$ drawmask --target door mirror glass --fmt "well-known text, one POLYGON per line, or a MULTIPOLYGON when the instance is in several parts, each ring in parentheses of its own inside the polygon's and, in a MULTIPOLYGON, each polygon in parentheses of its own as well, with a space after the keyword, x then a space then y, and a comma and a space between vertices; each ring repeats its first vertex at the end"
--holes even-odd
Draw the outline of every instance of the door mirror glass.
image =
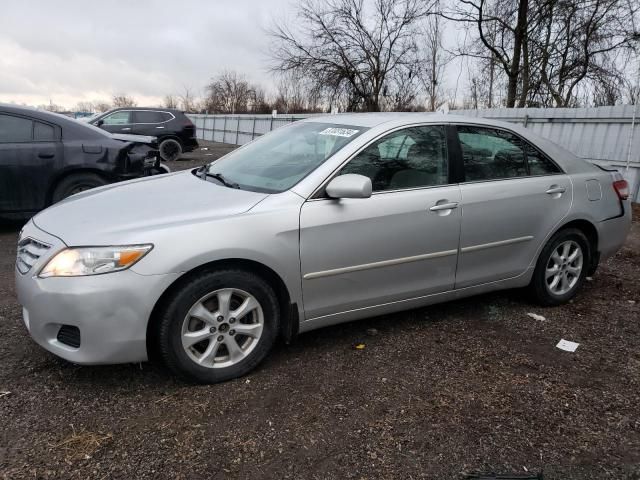
POLYGON ((325 190, 328 196, 332 198, 369 198, 372 193, 372 184, 370 178, 359 174, 346 174, 335 177, 328 185, 325 190))

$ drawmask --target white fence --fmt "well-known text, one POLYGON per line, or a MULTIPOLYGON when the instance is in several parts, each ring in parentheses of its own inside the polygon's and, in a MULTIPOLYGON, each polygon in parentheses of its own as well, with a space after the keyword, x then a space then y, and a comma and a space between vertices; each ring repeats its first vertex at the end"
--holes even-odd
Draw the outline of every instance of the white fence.
MULTIPOLYGON (((457 110, 449 113, 478 117, 483 117, 521 124, 535 133, 552 141, 568 149, 578 156, 600 164, 613 166, 622 172, 630 184, 632 195, 635 201, 640 201, 640 118, 636 118, 640 111, 633 106, 624 105, 611 107, 551 109, 525 108, 521 109, 457 110)), ((268 115, 189 115, 196 125, 198 138, 205 140, 242 145, 265 133, 294 121, 309 117, 311 115, 279 115, 275 117, 268 115)))

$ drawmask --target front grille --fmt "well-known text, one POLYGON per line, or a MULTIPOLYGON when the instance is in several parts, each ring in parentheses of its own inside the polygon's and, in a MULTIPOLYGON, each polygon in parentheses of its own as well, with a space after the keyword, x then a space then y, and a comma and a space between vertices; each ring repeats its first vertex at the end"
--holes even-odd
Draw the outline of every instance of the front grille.
POLYGON ((21 240, 18 244, 16 265, 18 270, 21 274, 26 274, 30 270, 40 257, 48 251, 52 246, 28 237, 21 240))
POLYGON ((71 347, 76 348, 80 348, 80 332, 78 327, 69 325, 62 325, 59 330, 57 336, 57 340, 62 343, 71 347))

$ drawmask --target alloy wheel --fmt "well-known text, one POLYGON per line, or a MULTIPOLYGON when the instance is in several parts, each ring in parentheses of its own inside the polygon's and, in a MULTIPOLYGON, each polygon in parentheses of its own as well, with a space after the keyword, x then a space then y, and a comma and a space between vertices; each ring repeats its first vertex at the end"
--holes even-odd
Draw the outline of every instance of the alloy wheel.
POLYGON ((236 364, 244 360, 259 343, 264 327, 264 315, 262 307, 254 296, 240 289, 224 288, 210 293, 200 299, 191 307, 184 320, 181 332, 181 339, 184 350, 190 359, 200 366, 210 368, 225 368, 236 364))
POLYGON ((559 244, 552 252, 546 266, 545 277, 545 282, 547 289, 552 295, 559 296, 565 295, 575 287, 579 280, 582 272, 584 260, 583 252, 581 247, 575 240, 568 240, 559 244))

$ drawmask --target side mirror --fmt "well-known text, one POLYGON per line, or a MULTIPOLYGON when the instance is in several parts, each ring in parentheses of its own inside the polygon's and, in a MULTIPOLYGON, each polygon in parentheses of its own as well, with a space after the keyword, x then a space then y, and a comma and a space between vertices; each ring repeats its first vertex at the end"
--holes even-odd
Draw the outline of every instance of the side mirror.
POLYGON ((372 193, 372 184, 371 179, 365 176, 357 174, 345 174, 336 177, 330 181, 325 190, 328 196, 332 198, 369 198, 372 193))
POLYGON ((104 120, 101 119, 97 121, 95 125, 98 127, 100 127, 104 124, 104 120))

